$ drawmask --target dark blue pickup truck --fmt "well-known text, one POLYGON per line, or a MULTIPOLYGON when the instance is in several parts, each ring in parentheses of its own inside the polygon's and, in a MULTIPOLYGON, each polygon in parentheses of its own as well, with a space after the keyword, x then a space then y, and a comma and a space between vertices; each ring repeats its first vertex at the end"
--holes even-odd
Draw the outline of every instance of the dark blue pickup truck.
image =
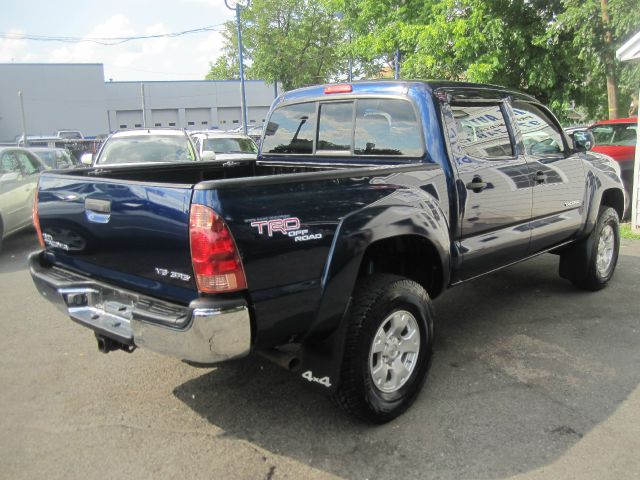
POLYGON ((294 372, 311 385, 332 395, 340 405, 366 421, 385 422, 402 413, 414 400, 427 376, 434 337, 431 301, 447 288, 547 251, 560 255, 560 275, 584 290, 600 290, 611 279, 619 254, 618 221, 625 205, 622 184, 613 163, 570 143, 553 114, 531 96, 494 86, 462 83, 385 81, 318 86, 283 93, 271 107, 258 161, 110 166, 44 173, 40 180, 34 216, 43 250, 30 255, 31 273, 38 290, 80 324, 94 331, 101 351, 145 347, 202 366, 259 352, 294 372))

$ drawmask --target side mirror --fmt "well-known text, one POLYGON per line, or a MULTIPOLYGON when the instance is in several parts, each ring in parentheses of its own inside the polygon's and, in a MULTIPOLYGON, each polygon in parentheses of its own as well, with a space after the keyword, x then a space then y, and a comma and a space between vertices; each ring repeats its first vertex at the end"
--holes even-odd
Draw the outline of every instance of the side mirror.
POLYGON ((216 159, 216 155, 215 152, 207 150, 204 150, 201 155, 201 160, 204 161, 212 161, 216 159))
POLYGON ((91 166, 93 163, 93 154, 89 153, 85 153, 81 156, 81 160, 80 160, 83 165, 91 166))
POLYGON ((585 152, 591 149, 593 145, 593 138, 589 132, 576 132, 570 135, 573 141, 574 150, 578 152, 585 152))

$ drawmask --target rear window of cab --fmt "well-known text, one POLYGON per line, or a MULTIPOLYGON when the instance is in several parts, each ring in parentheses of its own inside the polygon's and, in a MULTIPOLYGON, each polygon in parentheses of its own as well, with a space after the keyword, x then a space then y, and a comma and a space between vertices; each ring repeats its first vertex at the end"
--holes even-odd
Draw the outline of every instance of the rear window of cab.
POLYGON ((423 157, 424 151, 421 128, 412 104, 408 100, 396 99, 364 98, 341 101, 309 102, 282 106, 273 112, 266 127, 262 148, 262 154, 281 155, 351 156, 364 157, 369 156, 415 158, 423 157))

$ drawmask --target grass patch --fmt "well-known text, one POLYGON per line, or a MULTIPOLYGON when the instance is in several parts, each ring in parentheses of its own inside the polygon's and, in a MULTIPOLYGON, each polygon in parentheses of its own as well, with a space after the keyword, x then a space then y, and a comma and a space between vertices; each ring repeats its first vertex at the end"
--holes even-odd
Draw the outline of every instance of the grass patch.
POLYGON ((631 228, 631 224, 629 223, 625 223, 620 225, 620 234, 621 238, 637 240, 640 240, 640 234, 634 233, 633 232, 631 228))

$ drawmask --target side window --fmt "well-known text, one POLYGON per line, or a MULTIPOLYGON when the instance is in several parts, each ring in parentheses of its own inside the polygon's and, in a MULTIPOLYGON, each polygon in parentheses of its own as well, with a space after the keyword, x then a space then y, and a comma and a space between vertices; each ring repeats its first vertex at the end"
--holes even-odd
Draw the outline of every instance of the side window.
POLYGON ((20 173, 20 168, 14 153, 12 152, 5 152, 0 160, 0 173, 20 173))
POLYGON ((516 101, 513 105, 516 121, 521 132, 526 153, 533 156, 546 156, 563 155, 565 150, 562 135, 558 128, 548 115, 541 109, 534 105, 529 103, 516 101))
POLYGON ((316 107, 315 103, 305 103, 281 107, 273 113, 265 130, 265 135, 262 149, 263 153, 284 154, 309 154, 313 153, 313 139, 315 135, 316 127, 316 107))
POLYGON ((344 103, 326 103, 320 105, 317 150, 318 152, 323 151, 332 152, 341 151, 350 152, 352 145, 353 102, 346 102, 344 103))
POLYGON ((354 151, 355 155, 371 155, 421 157, 424 152, 419 123, 416 118, 415 113, 410 103, 406 101, 393 99, 365 99, 357 101, 355 129, 355 142, 354 151))
POLYGON ((38 172, 39 170, 38 165, 36 161, 29 157, 29 155, 23 152, 18 152, 17 155, 19 164, 25 175, 30 175, 38 172))
POLYGON ((452 104, 451 108, 456 124, 459 145, 468 156, 479 158, 490 158, 502 159, 515 156, 504 114, 500 105, 496 104, 452 104))

